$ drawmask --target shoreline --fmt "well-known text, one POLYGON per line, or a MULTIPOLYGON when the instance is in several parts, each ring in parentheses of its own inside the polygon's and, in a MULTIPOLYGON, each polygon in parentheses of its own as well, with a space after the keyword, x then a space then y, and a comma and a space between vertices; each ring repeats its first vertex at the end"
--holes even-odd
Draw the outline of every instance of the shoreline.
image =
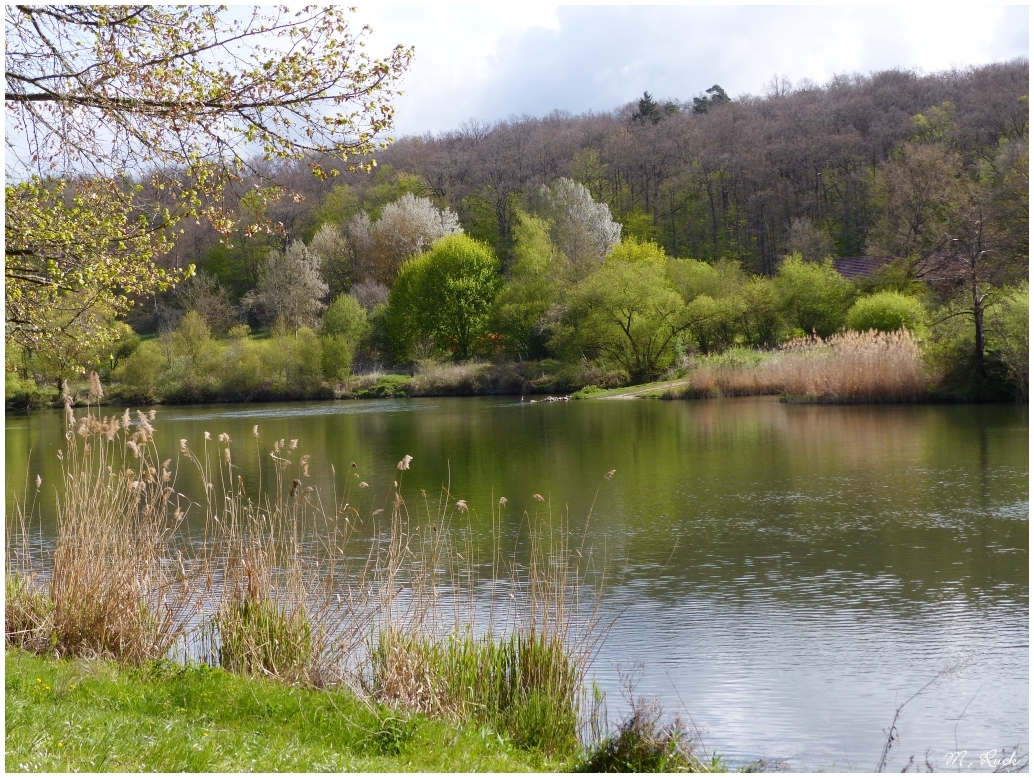
MULTIPOLYGON (((309 394, 260 393, 248 398, 221 396, 212 398, 148 399, 121 396, 116 387, 98 406, 117 408, 142 405, 159 407, 235 405, 458 397, 532 397, 534 402, 544 402, 547 397, 574 400, 624 400, 641 399, 671 401, 682 400, 690 401, 755 397, 776 397, 781 403, 825 405, 1020 405, 1025 403, 1023 399, 981 398, 967 398, 933 390, 915 399, 885 398, 849 398, 791 395, 775 390, 749 391, 694 390, 691 379, 686 377, 669 380, 632 384, 606 389, 590 386, 565 391, 531 386, 524 388, 469 387, 455 386, 424 389, 413 386, 415 377, 388 373, 386 382, 383 376, 354 388, 335 389, 309 394)), ((62 405, 56 394, 52 402, 36 405, 5 403, 5 413, 20 415, 42 410, 58 410, 62 405)), ((73 407, 82 408, 88 405, 84 397, 78 397, 72 403, 73 407)))

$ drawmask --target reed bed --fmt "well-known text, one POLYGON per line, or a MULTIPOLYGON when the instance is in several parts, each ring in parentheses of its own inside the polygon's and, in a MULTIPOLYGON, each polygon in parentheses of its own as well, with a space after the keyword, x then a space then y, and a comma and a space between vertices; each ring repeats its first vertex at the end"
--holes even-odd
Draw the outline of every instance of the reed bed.
POLYGON ((128 410, 121 418, 98 419, 91 414, 75 420, 71 407, 66 404, 66 446, 61 452, 63 480, 58 510, 58 534, 51 554, 30 543, 25 502, 15 505, 17 543, 8 534, 6 596, 8 641, 31 650, 53 652, 60 656, 110 656, 136 665, 166 655, 194 614, 196 606, 191 576, 181 557, 172 554, 171 539, 184 515, 175 504, 168 461, 159 464, 153 441, 153 414, 140 413, 133 432, 128 410))
POLYGON ((686 384, 668 392, 667 398, 713 397, 776 394, 791 402, 846 403, 913 402, 927 396, 930 380, 920 341, 906 329, 895 332, 847 332, 824 339, 818 337, 800 338, 785 344, 777 351, 758 356, 756 361, 705 362, 690 371, 686 384))
POLYGON ((784 358, 775 363, 772 368, 781 383, 786 397, 822 402, 915 402, 928 391, 929 378, 919 340, 908 330, 903 329, 896 332, 846 332, 824 340, 817 338, 794 341, 784 349, 784 358))
POLYGON ((292 439, 263 444, 256 426, 252 440, 234 444, 227 435, 209 436, 194 449, 183 439, 175 461, 158 462, 153 413, 99 419, 89 412, 78 420, 69 406, 55 542, 49 547, 29 537, 33 507, 19 502, 16 529, 7 536, 6 639, 37 653, 110 658, 129 664, 171 659, 203 661, 239 674, 259 675, 320 688, 345 684, 366 700, 437 716, 490 723, 525 747, 564 752, 603 728, 601 695, 585 687, 588 666, 607 630, 598 615, 603 579, 590 551, 574 544, 568 522, 527 516, 513 549, 502 549, 500 524, 506 500, 494 507, 491 557, 482 559, 473 533, 471 509, 444 487, 436 502, 423 495, 411 514, 400 485, 411 458, 398 462, 395 484, 384 505, 364 519, 348 499, 359 478, 335 476, 334 498, 325 503, 308 474, 312 464, 292 439), (249 449, 273 465, 273 477, 250 492, 235 462, 236 453, 249 449), (201 494, 190 499, 175 489, 185 467, 200 478, 201 494))

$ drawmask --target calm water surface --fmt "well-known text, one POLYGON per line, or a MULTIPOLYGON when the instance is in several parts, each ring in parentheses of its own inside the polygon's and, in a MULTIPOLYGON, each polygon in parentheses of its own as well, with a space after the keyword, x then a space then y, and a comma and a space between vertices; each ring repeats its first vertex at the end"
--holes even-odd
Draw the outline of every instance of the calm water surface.
MULTIPOLYGON (((785 760, 795 769, 874 770, 895 709, 949 664, 968 657, 965 669, 942 678, 903 710, 890 770, 901 770, 911 754, 944 770, 946 752, 965 749, 978 770, 980 753, 1029 743, 1028 416, 1023 407, 815 407, 783 405, 769 398, 693 402, 615 401, 522 404, 507 397, 161 408, 156 423, 162 456, 173 456, 180 437, 202 449, 204 431, 230 434, 247 479, 256 473, 252 425, 259 424, 265 451, 275 438, 298 438, 300 452, 313 455, 312 474, 329 490, 333 463, 341 474, 353 460, 370 487, 363 500, 383 500, 402 455, 414 456, 404 491, 435 490, 444 482, 476 512, 475 530, 488 535, 491 507, 501 494, 509 499, 505 530, 513 532, 537 492, 578 524, 592 511, 589 540, 606 554, 614 573, 606 604, 618 619, 593 668, 598 680, 609 691, 611 715, 621 713, 618 670, 638 658, 646 668, 638 692, 658 696, 667 711, 691 716, 709 748, 724 752, 735 763, 762 757, 785 760)), ((63 433, 59 411, 6 417, 6 474, 9 494, 38 473, 51 488, 60 480, 56 453, 63 433)), ((43 532, 53 532, 53 493, 43 489, 43 532)), ((190 478, 183 476, 177 486, 190 494, 190 478)))

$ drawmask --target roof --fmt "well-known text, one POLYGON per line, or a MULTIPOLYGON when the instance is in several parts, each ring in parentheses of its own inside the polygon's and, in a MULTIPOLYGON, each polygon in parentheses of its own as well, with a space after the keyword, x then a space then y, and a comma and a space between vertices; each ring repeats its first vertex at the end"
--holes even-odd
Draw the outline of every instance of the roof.
POLYGON ((892 261, 892 257, 877 257, 861 256, 857 257, 833 258, 833 266, 841 275, 850 280, 866 277, 873 275, 885 265, 892 261))

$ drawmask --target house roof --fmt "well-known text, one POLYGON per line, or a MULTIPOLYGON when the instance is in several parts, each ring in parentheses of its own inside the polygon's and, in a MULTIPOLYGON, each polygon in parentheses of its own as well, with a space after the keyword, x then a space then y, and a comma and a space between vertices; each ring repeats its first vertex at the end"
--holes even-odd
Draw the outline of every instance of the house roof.
POLYGON ((850 280, 871 276, 885 265, 892 261, 892 257, 880 257, 861 256, 855 257, 833 258, 833 266, 841 275, 850 280))

